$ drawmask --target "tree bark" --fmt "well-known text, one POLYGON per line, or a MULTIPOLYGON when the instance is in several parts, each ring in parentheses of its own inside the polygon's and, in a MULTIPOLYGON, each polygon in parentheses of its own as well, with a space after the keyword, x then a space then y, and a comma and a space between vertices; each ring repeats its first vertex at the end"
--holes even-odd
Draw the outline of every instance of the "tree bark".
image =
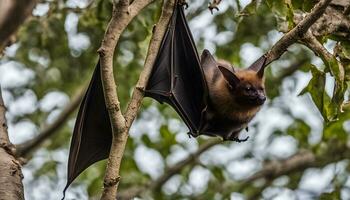
POLYGON ((0 198, 7 200, 24 200, 24 193, 22 181, 23 177, 21 169, 21 165, 19 161, 14 157, 14 149, 8 138, 7 125, 5 117, 6 108, 3 101, 2 97, 1 88, 0 89, 0 198))
POLYGON ((30 16, 36 4, 36 0, 1 0, 0 3, 0 52, 2 52, 5 47, 8 46, 9 40, 10 37, 16 32, 18 28, 25 20, 28 16, 30 16))

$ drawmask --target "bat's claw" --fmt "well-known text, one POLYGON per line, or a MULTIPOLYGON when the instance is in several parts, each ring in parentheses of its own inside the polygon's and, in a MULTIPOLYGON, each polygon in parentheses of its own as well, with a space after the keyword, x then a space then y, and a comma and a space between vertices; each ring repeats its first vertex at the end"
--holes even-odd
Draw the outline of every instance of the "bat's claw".
POLYGON ((232 140, 239 143, 244 142, 246 142, 249 138, 249 136, 248 136, 244 139, 240 139, 237 137, 233 138, 232 140))
POLYGON ((179 5, 184 6, 185 6, 185 8, 186 10, 189 6, 186 0, 179 0, 178 3, 179 5))
POLYGON ((209 3, 208 9, 210 10, 211 14, 215 13, 212 11, 215 10, 219 11, 219 10, 218 6, 214 3, 209 3))
POLYGON ((191 132, 188 132, 187 134, 190 139, 192 138, 192 136, 191 132))

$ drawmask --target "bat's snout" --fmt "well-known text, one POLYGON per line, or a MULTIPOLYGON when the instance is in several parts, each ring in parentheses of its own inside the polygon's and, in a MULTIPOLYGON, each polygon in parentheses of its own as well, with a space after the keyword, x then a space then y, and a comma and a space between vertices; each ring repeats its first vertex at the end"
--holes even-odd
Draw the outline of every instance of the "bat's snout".
POLYGON ((256 98, 256 101, 258 105, 260 105, 264 104, 265 100, 266 102, 266 97, 264 96, 260 96, 256 98))

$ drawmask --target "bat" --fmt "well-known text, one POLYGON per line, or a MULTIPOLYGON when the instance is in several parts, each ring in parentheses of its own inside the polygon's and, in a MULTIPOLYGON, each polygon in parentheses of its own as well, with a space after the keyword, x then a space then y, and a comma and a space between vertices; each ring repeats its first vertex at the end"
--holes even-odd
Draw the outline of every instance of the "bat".
MULTIPOLYGON (((246 127, 248 123, 256 113, 265 100, 263 76, 266 57, 262 56, 246 70, 233 69, 228 62, 215 60, 208 50, 204 50, 200 59, 193 38, 185 17, 182 4, 178 4, 175 8, 162 42, 148 82, 144 92, 146 97, 150 97, 161 103, 166 103, 173 107, 189 129, 189 135, 195 137, 200 135, 219 136, 225 140, 242 141, 238 137, 239 132, 246 127)), ((81 103, 73 132, 69 154, 67 183, 63 192, 63 198, 68 187, 79 174, 95 162, 108 158, 113 136, 108 112, 105 103, 99 62, 98 62, 86 93, 81 103)))
POLYGON ((164 38, 158 55, 145 91, 145 95, 154 99, 161 103, 166 103, 173 107, 186 124, 189 129, 189 135, 195 137, 200 135, 219 136, 226 140, 231 140, 239 142, 244 141, 239 139, 238 135, 241 130, 247 128, 248 123, 256 114, 266 99, 263 79, 266 57, 262 56, 248 68, 243 70, 233 69, 227 61, 216 61, 208 50, 204 50, 200 59, 184 14, 182 6, 178 6, 175 10, 168 29, 164 38))
POLYGON ((249 138, 242 140, 238 139, 238 134, 242 129, 246 129, 248 124, 255 115, 266 100, 264 85, 264 66, 266 59, 265 55, 261 57, 247 69, 241 69, 233 68, 229 63, 215 60, 208 50, 204 50, 201 56, 201 64, 204 70, 205 78, 207 82, 209 94, 208 107, 207 109, 208 115, 205 129, 211 132, 226 133, 220 136, 222 136, 224 140, 233 140, 238 142, 245 141, 249 138))

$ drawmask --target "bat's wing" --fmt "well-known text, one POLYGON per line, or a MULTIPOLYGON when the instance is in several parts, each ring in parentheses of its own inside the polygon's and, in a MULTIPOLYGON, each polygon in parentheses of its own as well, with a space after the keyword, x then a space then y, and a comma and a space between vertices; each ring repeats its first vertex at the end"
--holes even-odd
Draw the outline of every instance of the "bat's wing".
POLYGON ((106 108, 102 85, 100 70, 100 64, 98 63, 93 74, 93 76, 86 93, 81 103, 75 125, 71 142, 68 164, 68 171, 67 184, 64 190, 64 192, 77 176, 84 170, 97 161, 108 158, 112 140, 112 133, 110 121, 107 109, 106 108))
POLYGON ((145 91, 145 95, 153 98, 162 103, 165 102, 172 106, 184 121, 190 130, 191 135, 198 136, 200 130, 204 122, 203 118, 204 118, 206 106, 206 101, 208 93, 206 83, 199 59, 198 53, 186 20, 184 14, 182 6, 178 5, 175 9, 167 31, 163 39, 155 64, 145 91))

